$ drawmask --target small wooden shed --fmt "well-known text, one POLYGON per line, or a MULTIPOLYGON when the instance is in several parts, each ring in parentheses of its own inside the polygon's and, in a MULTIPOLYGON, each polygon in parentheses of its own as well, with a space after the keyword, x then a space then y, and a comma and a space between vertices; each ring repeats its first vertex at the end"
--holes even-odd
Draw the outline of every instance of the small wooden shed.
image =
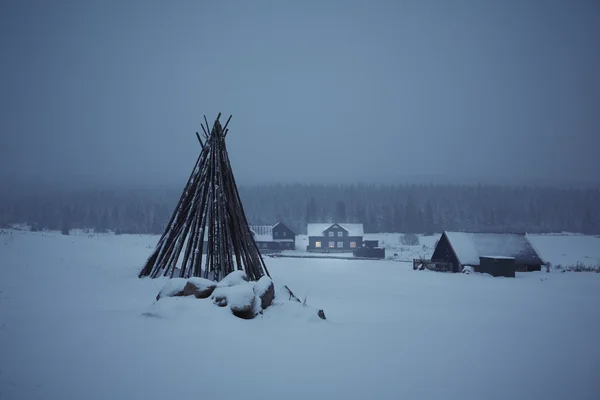
POLYGON ((514 257, 495 256, 481 256, 479 265, 474 267, 476 272, 485 273, 489 274, 495 277, 515 277, 516 268, 515 259, 514 257))

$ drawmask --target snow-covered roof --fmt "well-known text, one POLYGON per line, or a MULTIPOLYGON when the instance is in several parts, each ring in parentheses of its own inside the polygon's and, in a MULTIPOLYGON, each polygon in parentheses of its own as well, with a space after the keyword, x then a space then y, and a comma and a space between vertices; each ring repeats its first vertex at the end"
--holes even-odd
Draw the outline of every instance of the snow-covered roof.
POLYGON ((273 241, 272 232, 272 228, 271 226, 261 225, 256 225, 254 226, 250 226, 250 230, 252 233, 255 241, 260 242, 271 242, 273 241))
POLYGON ((255 241, 260 242, 272 242, 273 240, 272 231, 272 227, 267 225, 254 225, 249 227, 253 235, 255 241))
POLYGON ((255 234, 254 236, 254 240, 257 242, 272 242, 273 240, 272 236, 270 235, 259 235, 255 234))
POLYGON ((307 225, 307 234, 309 237, 312 236, 323 236, 323 232, 328 228, 334 224, 328 223, 310 223, 308 224, 307 225))
MULTIPOLYGON (((336 223, 308 223, 307 226, 307 236, 324 236, 323 232, 329 228, 336 224, 336 223)), ((357 223, 337 223, 337 224, 348 232, 348 236, 364 236, 363 224, 357 223)))
POLYGON ((494 258, 508 257, 513 258, 519 263, 536 265, 543 262, 529 241, 524 234, 496 233, 476 233, 454 232, 444 232, 461 264, 466 265, 479 265, 480 262, 479 257, 485 256, 490 257, 489 254, 495 254, 494 258))
POLYGON ((516 257, 499 256, 481 255, 480 254, 480 258, 486 258, 502 260, 502 259, 507 260, 514 260, 515 258, 516 257))
POLYGON ((255 233, 261 235, 272 235, 272 229, 273 227, 269 225, 250 225, 250 230, 255 233))

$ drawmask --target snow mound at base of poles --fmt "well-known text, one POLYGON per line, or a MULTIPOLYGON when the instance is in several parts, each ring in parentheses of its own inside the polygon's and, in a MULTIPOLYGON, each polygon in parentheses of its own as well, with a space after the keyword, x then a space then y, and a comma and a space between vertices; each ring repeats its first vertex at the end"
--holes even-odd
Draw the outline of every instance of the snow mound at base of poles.
POLYGON ((287 286, 278 287, 276 292, 274 282, 268 277, 264 276, 255 282, 249 282, 243 271, 234 271, 218 283, 207 279, 193 277, 188 279, 180 278, 169 279, 164 285, 156 297, 156 301, 144 315, 149 317, 164 318, 171 318, 176 317, 190 307, 198 307, 201 302, 203 307, 208 304, 214 309, 223 308, 229 309, 231 314, 242 319, 252 319, 258 316, 271 316, 277 313, 283 308, 293 316, 303 318, 321 320, 325 319, 324 312, 300 301, 287 286), (268 308, 273 309, 273 314, 266 315, 264 311, 268 308))

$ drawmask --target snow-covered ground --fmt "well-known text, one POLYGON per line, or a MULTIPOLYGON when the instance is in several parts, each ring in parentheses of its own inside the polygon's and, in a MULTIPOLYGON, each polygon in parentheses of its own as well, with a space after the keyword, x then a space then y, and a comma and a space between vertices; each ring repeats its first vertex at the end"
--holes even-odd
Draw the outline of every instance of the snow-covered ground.
POLYGON ((564 266, 572 266, 578 264, 582 264, 588 266, 600 267, 600 237, 574 234, 554 234, 550 235, 528 235, 529 240, 539 253, 543 260, 551 262, 553 266, 561 265, 564 266))
MULTIPOLYGON (((279 291, 278 302, 255 320, 240 320, 205 300, 185 298, 154 299, 165 280, 139 279, 135 276, 157 241, 157 236, 71 235, 6 231, 0 233, 0 399, 272 399, 600 399, 599 365, 600 361, 600 273, 517 273, 517 279, 413 270, 406 264, 387 261, 353 261, 326 259, 265 259, 277 286, 285 284, 311 305, 324 309, 328 320, 323 321, 297 307, 287 307, 287 297, 279 291)), ((558 255, 572 253, 563 249, 558 255)))

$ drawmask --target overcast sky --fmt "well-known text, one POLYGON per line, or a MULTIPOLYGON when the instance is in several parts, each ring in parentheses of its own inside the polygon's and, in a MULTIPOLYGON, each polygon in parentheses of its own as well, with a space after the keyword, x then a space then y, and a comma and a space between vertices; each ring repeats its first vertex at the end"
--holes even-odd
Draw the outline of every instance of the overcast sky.
POLYGON ((401 181, 405 179, 505 181, 600 181, 600 4, 597 0, 481 1, 271 1, 6 1, 0 2, 0 178, 33 183, 96 182, 100 184, 184 184, 199 150, 195 135, 204 114, 213 119, 218 111, 233 115, 227 142, 237 182, 306 182, 401 181))

